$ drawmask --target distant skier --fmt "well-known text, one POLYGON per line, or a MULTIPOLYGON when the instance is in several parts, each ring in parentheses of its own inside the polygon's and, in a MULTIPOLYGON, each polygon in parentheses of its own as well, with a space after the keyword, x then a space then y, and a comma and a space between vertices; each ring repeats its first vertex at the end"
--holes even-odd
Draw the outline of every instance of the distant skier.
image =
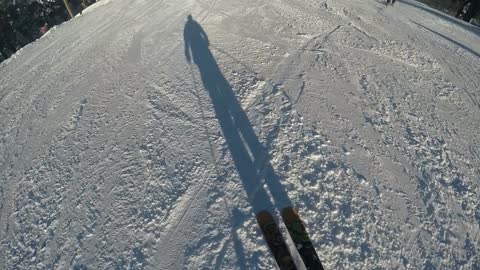
POLYGON ((387 0, 386 4, 389 5, 389 4, 394 5, 396 1, 397 0, 387 0))
MULTIPOLYGON (((465 1, 463 6, 462 9, 461 19, 467 22, 470 22, 472 18, 474 18, 480 11, 480 0, 468 0, 466 1, 465 1)), ((457 11, 457 15, 459 15, 458 13, 457 11)))
POLYGON ((41 27, 39 33, 40 31, 40 36, 42 36, 48 32, 49 28, 47 23, 46 23, 41 27))
POLYGON ((465 0, 459 0, 459 7, 456 14, 456 18, 460 18, 460 19, 462 18, 469 3, 469 1, 465 0))

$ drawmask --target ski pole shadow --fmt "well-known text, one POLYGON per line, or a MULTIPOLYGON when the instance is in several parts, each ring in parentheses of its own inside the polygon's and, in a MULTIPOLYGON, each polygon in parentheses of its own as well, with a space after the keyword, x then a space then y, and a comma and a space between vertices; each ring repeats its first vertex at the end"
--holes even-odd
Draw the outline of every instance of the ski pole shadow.
POLYGON ((202 27, 189 15, 184 28, 185 56, 187 61, 196 65, 199 71, 202 83, 210 98, 216 115, 236 168, 254 212, 257 213, 265 209, 269 210, 278 209, 292 204, 286 191, 281 184, 279 176, 275 173, 269 161, 267 150, 259 141, 247 116, 236 97, 232 88, 220 70, 216 61, 209 48, 209 39, 202 27), (268 187, 269 194, 264 186, 268 187))

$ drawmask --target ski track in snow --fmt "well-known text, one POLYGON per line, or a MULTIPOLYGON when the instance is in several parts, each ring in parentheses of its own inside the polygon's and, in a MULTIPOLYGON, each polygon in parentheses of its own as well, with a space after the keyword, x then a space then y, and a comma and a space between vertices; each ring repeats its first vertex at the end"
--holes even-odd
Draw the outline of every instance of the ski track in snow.
MULTIPOLYGON (((480 29, 440 14, 412 0, 399 1, 393 8, 378 1, 352 1, 276 0, 272 1, 164 0, 113 0, 96 3, 84 14, 51 30, 47 35, 24 48, 0 66, 0 269, 275 269, 275 263, 255 222, 252 196, 263 192, 269 195, 273 208, 282 206, 272 186, 281 187, 301 215, 326 269, 480 269, 480 178, 480 86, 480 29), (205 29, 210 41, 210 50, 248 121, 235 132, 245 145, 252 143, 245 131, 249 125, 268 154, 260 158, 250 146, 244 147, 264 180, 248 184, 242 181, 224 128, 198 66, 185 60, 183 28, 189 13, 205 29)), ((229 119, 235 126, 243 119, 229 119)))

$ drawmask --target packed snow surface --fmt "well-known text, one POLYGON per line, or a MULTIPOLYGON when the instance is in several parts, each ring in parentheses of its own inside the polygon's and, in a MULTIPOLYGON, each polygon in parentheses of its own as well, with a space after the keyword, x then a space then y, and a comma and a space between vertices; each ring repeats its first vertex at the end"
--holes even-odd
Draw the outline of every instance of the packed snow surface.
POLYGON ((0 65, 0 269, 275 269, 275 263, 255 220, 255 213, 268 208, 279 221, 279 209, 292 204, 301 214, 325 269, 480 269, 480 30, 419 3, 405 0, 388 7, 381 0, 136 0, 113 0, 93 6, 89 11, 56 28, 0 65))

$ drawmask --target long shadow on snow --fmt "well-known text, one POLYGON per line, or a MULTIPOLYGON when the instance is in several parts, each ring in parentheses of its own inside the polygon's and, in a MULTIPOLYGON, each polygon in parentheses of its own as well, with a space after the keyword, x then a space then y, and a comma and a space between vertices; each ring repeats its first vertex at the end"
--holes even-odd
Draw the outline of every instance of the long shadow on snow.
POLYGON ((247 116, 236 97, 234 92, 219 68, 209 48, 209 41, 207 35, 198 22, 189 17, 184 27, 185 57, 189 63, 194 62, 198 67, 203 85, 208 92, 224 136, 246 193, 255 213, 265 209, 271 209, 280 208, 291 204, 289 197, 280 182, 271 165, 268 161, 268 154, 265 148, 259 141, 247 116), (267 193, 264 184, 268 186, 271 196, 267 193))

